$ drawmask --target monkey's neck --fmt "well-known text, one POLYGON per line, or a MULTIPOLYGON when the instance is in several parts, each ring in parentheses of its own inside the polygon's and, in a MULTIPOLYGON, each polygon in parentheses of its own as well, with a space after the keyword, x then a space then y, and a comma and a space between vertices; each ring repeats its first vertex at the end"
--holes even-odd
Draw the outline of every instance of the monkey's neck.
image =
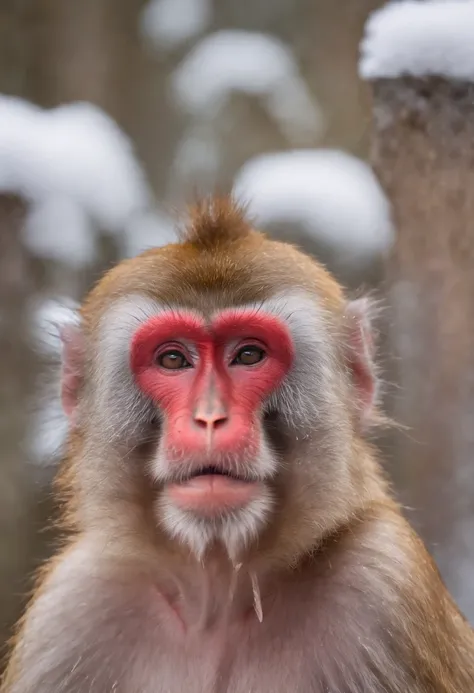
POLYGON ((250 619, 263 620, 262 590, 268 588, 267 579, 247 565, 233 565, 228 559, 216 552, 201 562, 189 562, 170 572, 158 587, 186 630, 201 631, 208 630, 223 624, 227 621, 245 620, 250 619))

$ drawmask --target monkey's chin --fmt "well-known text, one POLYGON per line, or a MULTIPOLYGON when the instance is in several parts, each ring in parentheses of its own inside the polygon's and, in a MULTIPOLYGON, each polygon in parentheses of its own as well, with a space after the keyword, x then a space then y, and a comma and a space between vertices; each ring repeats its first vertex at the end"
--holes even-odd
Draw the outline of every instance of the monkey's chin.
POLYGON ((159 522, 171 538, 188 547, 199 561, 204 560, 207 549, 216 542, 224 546, 231 561, 236 564, 244 560, 245 552, 256 539, 269 521, 274 507, 274 498, 269 488, 262 482, 247 482, 241 481, 232 486, 213 480, 203 481, 191 488, 188 482, 180 484, 174 483, 166 485, 158 501, 156 510, 159 522))
POLYGON ((264 491, 262 483, 257 481, 247 481, 220 474, 205 474, 177 483, 171 483, 166 486, 166 494, 171 502, 181 510, 194 513, 198 515, 210 518, 241 510, 261 496, 264 491))

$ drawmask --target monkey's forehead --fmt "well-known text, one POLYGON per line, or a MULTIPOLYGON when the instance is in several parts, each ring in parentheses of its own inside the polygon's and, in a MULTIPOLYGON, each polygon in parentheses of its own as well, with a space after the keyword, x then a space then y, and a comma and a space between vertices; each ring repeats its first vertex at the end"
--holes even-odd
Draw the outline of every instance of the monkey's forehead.
POLYGON ((142 296, 162 306, 187 308, 207 317, 219 310, 228 307, 260 303, 281 294, 304 294, 311 297, 331 312, 339 312, 345 302, 339 285, 321 265, 290 245, 267 240, 257 234, 246 243, 222 249, 218 252, 199 249, 188 243, 172 245, 147 252, 135 258, 123 262, 106 274, 89 296, 83 307, 83 318, 92 328, 118 299, 134 296, 142 296))

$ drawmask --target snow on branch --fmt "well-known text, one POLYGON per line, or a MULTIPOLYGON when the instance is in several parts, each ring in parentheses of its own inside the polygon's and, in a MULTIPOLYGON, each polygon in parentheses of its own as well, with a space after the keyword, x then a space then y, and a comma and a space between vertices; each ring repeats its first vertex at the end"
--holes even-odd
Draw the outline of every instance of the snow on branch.
POLYGON ((11 97, 0 96, 0 190, 4 192, 14 192, 34 201, 42 201, 49 196, 66 197, 75 202, 104 226, 115 228, 123 224, 126 218, 148 204, 148 190, 143 174, 134 156, 129 142, 112 119, 95 106, 87 103, 73 103, 50 110, 43 110, 25 101, 11 97))
POLYGON ((202 40, 186 57, 173 75, 173 87, 179 102, 193 115, 206 118, 215 116, 224 105, 232 93, 239 92, 261 98, 268 112, 279 124, 282 130, 291 137, 296 129, 319 134, 323 126, 323 115, 301 76, 295 60, 290 50, 276 38, 262 33, 232 30, 224 30, 212 34, 202 40))
POLYGON ((392 239, 392 227, 388 202, 371 168, 359 159, 337 150, 296 150, 287 152, 262 155, 247 162, 240 171, 235 181, 234 194, 241 200, 248 203, 250 213, 263 225, 279 222, 300 224, 316 239, 335 249, 340 257, 355 265, 369 260, 383 252, 390 246, 392 239))
POLYGON ((361 46, 361 58, 359 68, 361 77, 368 80, 384 78, 436 76, 457 80, 474 81, 474 3, 470 0, 436 0, 430 1, 409 0, 402 2, 394 2, 373 13, 366 26, 366 34, 361 46))
MULTIPOLYGON (((44 110, 24 100, 0 95, 0 192, 17 194, 29 202, 30 211, 24 229, 24 241, 33 253, 41 257, 55 260, 78 269, 94 259, 97 228, 117 235, 119 245, 134 246, 129 237, 142 215, 150 216, 151 194, 144 174, 134 154, 131 143, 111 118, 98 108, 88 103, 73 103, 50 110, 44 110)), ((161 239, 161 224, 157 217, 154 236, 158 246, 161 239)))

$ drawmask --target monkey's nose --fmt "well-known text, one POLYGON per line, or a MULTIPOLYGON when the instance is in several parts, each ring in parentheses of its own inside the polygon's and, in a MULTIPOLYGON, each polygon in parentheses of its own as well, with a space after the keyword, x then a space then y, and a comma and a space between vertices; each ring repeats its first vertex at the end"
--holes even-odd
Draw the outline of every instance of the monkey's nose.
POLYGON ((224 409, 217 409, 209 411, 203 411, 198 409, 193 416, 195 423, 200 427, 204 429, 215 429, 225 424, 228 420, 228 416, 224 409))
POLYGON ((193 416, 194 421, 197 426, 205 431, 206 437, 206 446, 208 451, 210 451, 213 445, 213 437, 216 430, 226 424, 228 417, 227 413, 222 406, 214 406, 212 407, 206 407, 202 408, 198 407, 193 416))

